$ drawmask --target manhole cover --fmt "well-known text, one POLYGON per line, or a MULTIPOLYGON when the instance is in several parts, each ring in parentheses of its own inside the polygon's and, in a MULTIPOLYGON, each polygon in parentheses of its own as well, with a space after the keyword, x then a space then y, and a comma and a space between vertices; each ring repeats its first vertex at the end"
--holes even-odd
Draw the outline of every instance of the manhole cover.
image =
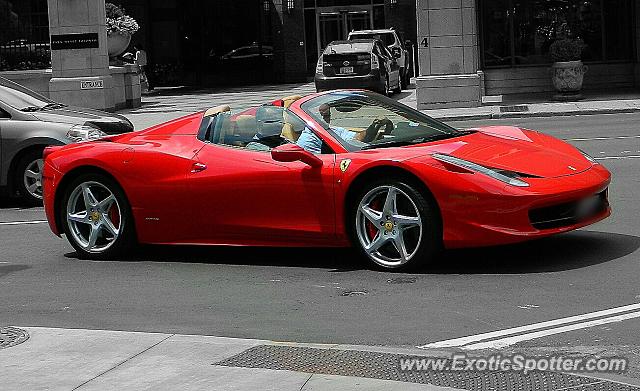
POLYGON ((416 277, 400 277, 396 278, 392 278, 387 280, 388 283, 393 284, 407 284, 414 283, 418 280, 417 279, 416 277))
POLYGON ((28 331, 13 327, 0 327, 0 349, 7 348, 14 346, 26 341, 29 337, 28 331))
POLYGON ((345 291, 341 293, 341 296, 361 296, 366 295, 369 293, 366 291, 345 291))
POLYGON ((514 112, 528 112, 530 108, 526 105, 515 105, 511 106, 501 106, 499 110, 503 113, 514 112))
POLYGON ((411 357, 389 353, 362 351, 267 345, 258 345, 214 364, 231 367, 258 368, 344 376, 351 376, 450 387, 474 391, 496 390, 505 391, 549 391, 553 390, 592 391, 639 391, 640 388, 592 378, 548 371, 534 371, 527 374, 517 371, 438 371, 434 370, 408 371, 400 369, 400 360, 411 357))

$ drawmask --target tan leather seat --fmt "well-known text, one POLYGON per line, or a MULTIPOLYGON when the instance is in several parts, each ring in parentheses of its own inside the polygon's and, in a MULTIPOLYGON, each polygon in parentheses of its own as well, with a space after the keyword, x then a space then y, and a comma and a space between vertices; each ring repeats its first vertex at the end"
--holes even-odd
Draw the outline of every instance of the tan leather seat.
POLYGON ((226 105, 219 105, 221 106, 216 106, 209 109, 204 113, 204 117, 214 116, 223 112, 228 112, 231 110, 230 106, 226 105))
MULTIPOLYGON (((295 143, 299 139, 300 133, 294 131, 294 127, 288 117, 289 115, 285 109, 283 116, 283 126, 281 136, 295 143)), ((287 109, 296 101, 301 98, 301 96, 293 95, 294 96, 289 96, 282 99, 284 108, 287 109)))

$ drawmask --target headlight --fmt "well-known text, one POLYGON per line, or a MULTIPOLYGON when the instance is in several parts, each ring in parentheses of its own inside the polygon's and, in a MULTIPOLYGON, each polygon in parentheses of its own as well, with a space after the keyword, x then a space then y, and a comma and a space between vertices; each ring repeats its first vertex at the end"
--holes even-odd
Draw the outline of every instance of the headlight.
POLYGON ((583 149, 577 148, 588 161, 594 164, 598 164, 598 162, 591 156, 582 150, 583 149))
POLYGON ((75 142, 93 141, 103 137, 108 136, 99 129, 89 126, 83 125, 75 125, 67 132, 66 137, 75 142))
POLYGON ((437 160, 475 172, 483 174, 507 184, 518 187, 527 187, 530 185, 514 176, 510 175, 515 173, 494 170, 472 162, 444 154, 435 153, 430 155, 437 160))

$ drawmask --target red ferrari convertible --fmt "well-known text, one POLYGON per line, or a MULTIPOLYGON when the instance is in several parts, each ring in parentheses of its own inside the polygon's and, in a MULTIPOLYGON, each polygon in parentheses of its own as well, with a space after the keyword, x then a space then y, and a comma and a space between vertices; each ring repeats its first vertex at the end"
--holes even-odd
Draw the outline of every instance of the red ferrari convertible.
POLYGON ((52 232, 66 237, 81 256, 92 258, 114 257, 137 243, 267 246, 356 246, 378 268, 405 269, 432 261, 440 248, 496 245, 522 241, 573 230, 596 222, 610 215, 607 191, 611 176, 607 169, 572 145, 535 131, 505 126, 457 130, 422 113, 378 94, 357 90, 340 90, 300 97, 289 97, 241 112, 234 112, 227 106, 221 106, 134 133, 106 137, 96 141, 49 148, 45 151, 44 182, 44 205, 52 232))

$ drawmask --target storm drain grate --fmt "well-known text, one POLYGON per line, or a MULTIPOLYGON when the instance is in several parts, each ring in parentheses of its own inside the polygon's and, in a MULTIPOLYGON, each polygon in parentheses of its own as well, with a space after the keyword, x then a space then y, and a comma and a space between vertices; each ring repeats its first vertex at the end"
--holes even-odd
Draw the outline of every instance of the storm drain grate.
POLYGON ((503 113, 509 113, 528 112, 530 108, 526 105, 514 105, 512 106, 501 106, 500 108, 500 112, 503 113))
POLYGON ((24 330, 14 327, 0 327, 0 349, 7 348, 17 345, 26 341, 30 337, 26 330, 24 330))
POLYGON ((395 354, 361 351, 282 346, 268 345, 259 345, 244 351, 237 355, 214 364, 222 366, 282 370, 321 374, 358 377, 424 384, 471 390, 519 390, 557 390, 569 388, 581 391, 604 391, 608 390, 625 391, 640 390, 639 388, 591 378, 553 372, 531 372, 526 375, 520 372, 482 371, 437 371, 433 370, 417 371, 404 371, 400 369, 400 359, 419 358, 395 354))

